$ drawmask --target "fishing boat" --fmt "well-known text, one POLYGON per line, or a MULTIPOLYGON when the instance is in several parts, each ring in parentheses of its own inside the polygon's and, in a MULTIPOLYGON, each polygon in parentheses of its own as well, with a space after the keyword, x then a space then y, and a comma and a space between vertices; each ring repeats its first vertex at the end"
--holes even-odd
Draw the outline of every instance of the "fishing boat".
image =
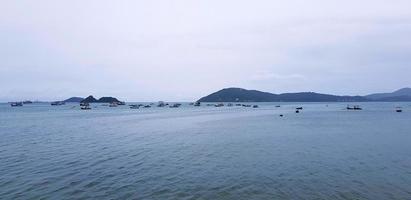
POLYGON ((400 113, 401 111, 402 113, 402 108, 400 107, 396 107, 396 112, 400 113))
POLYGON ((11 107, 19 107, 23 106, 23 103, 21 102, 13 102, 9 105, 11 105, 11 107))

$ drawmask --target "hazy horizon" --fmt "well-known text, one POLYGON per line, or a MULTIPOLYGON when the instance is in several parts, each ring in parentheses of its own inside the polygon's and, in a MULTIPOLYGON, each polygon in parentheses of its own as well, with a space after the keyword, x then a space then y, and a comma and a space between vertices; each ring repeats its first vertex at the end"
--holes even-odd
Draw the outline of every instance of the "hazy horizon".
POLYGON ((61 100, 74 96, 84 97, 91 95, 96 97, 113 96, 125 101, 192 101, 223 88, 238 87, 276 93, 309 91, 337 95, 365 95, 373 93, 388 92, 411 86, 411 42, 408 37, 411 33, 411 2, 404 0, 391 1, 375 0, 354 1, 314 0, 309 2, 300 0, 285 1, 240 1, 228 0, 223 2, 214 0, 193 2, 180 0, 171 1, 39 1, 0 1, 0 102, 27 100, 61 100))

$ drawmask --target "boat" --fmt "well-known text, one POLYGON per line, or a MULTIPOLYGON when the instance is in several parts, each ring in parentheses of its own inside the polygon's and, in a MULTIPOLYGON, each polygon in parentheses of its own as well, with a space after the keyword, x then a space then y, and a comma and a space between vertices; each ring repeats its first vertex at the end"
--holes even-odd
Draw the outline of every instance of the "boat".
POLYGON ((235 104, 235 106, 242 106, 242 104, 235 104))
POLYGON ((165 107, 166 105, 163 101, 159 101, 157 107, 165 107))
POLYGON ((243 104, 241 105, 244 107, 251 107, 251 105, 243 104))
POLYGON ((300 109, 299 111, 298 109, 294 112, 299 113, 300 113, 300 109))
POLYGON ((24 104, 32 104, 34 102, 27 100, 22 102, 24 104))
POLYGON ((52 107, 53 106, 56 106, 65 105, 65 102, 63 101, 54 101, 56 102, 51 102, 52 107))
POLYGON ((117 102, 116 101, 117 105, 121 105, 119 106, 123 105, 126 105, 126 103, 121 101, 117 102))
POLYGON ((114 102, 110 103, 109 107, 117 107, 118 106, 118 102, 114 102))
POLYGON ((274 106, 277 108, 282 107, 279 105, 274 106))
POLYGON ((215 104, 215 107, 223 107, 225 105, 222 103, 218 103, 220 104, 215 104))
POLYGON ((82 103, 80 108, 82 109, 80 110, 90 110, 91 108, 89 104, 90 103, 82 103))
POLYGON ((194 106, 201 106, 201 102, 198 102, 198 101, 194 103, 194 106))
POLYGON ((130 109, 139 109, 140 105, 132 104, 131 106, 130 104, 130 109))
POLYGON ((349 110, 362 110, 362 109, 359 105, 355 105, 351 107, 352 106, 347 105, 346 109, 349 110))
POLYGON ((402 113, 402 108, 400 107, 396 107, 396 112, 400 113, 401 111, 402 113))
POLYGON ((23 106, 23 103, 21 102, 13 102, 9 105, 11 105, 11 107, 19 107, 23 106))
POLYGON ((176 103, 172 105, 171 104, 170 108, 177 108, 181 106, 181 104, 180 103, 176 103))
POLYGON ((253 105, 253 108, 258 108, 260 106, 256 105, 253 105))
POLYGON ((232 103, 228 103, 227 105, 228 107, 232 107, 234 105, 232 103))
POLYGON ((143 108, 151 108, 151 106, 149 105, 144 105, 143 108))
POLYGON ((303 110, 303 107, 297 107, 296 110, 303 110))
POLYGON ((285 115, 281 114, 278 116, 282 117, 285 115))

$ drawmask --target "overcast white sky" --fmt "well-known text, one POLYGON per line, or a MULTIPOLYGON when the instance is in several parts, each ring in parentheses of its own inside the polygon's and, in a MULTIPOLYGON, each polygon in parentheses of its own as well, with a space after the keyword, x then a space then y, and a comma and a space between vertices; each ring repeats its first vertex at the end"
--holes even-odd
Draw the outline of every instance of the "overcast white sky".
POLYGON ((0 101, 10 101, 27 99, 58 100, 74 96, 115 96, 128 101, 192 101, 217 90, 227 87, 241 87, 277 93, 286 92, 313 91, 324 93, 355 95, 394 90, 411 85, 411 0, 252 0, 160 0, 132 1, 74 0, 66 1, 0 0, 0 101))

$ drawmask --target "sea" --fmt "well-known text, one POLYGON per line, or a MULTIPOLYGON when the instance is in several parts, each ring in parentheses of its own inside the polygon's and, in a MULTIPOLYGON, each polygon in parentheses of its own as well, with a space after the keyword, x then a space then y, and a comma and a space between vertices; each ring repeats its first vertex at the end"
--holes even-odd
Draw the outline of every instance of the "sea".
POLYGON ((109 107, 103 104, 91 104, 91 110, 81 110, 78 104, 55 106, 44 103, 25 104, 21 107, 12 107, 8 104, 0 104, 0 199, 57 199, 61 200, 82 199, 208 199, 216 200, 283 199, 368 199, 377 200, 396 199, 411 200, 411 103, 348 103, 361 106, 362 110, 346 110, 347 103, 247 103, 259 108, 236 106, 216 107, 203 103, 199 108, 184 102, 180 108, 158 107, 131 109, 127 106, 109 107), (300 113, 295 113, 296 107, 303 107, 300 113), (394 112, 399 105, 404 112, 394 112))

